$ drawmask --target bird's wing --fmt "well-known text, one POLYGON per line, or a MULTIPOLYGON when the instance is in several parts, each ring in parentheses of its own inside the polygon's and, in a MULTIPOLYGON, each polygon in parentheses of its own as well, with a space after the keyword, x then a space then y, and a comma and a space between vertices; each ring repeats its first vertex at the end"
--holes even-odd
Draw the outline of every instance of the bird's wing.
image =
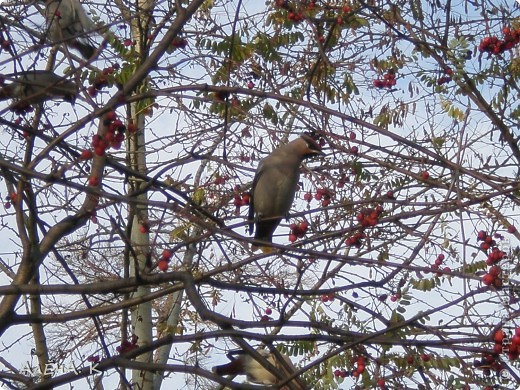
POLYGON ((70 0, 72 6, 74 10, 74 19, 79 22, 81 26, 82 32, 91 33, 96 27, 94 23, 88 16, 85 10, 79 1, 80 0, 70 0))
POLYGON ((254 192, 257 184, 260 178, 264 172, 263 165, 264 167, 264 160, 262 159, 259 164, 256 170, 254 179, 253 180, 250 192, 249 209, 248 219, 249 223, 249 229, 248 229, 250 236, 253 232, 254 222, 255 217, 254 202, 254 192))

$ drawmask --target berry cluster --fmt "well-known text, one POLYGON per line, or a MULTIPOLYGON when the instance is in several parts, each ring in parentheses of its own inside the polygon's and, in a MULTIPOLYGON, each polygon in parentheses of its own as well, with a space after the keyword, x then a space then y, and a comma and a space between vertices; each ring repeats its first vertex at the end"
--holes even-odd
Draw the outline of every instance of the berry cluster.
POLYGON ((5 201, 4 205, 5 209, 9 209, 11 206, 11 205, 15 206, 18 200, 18 196, 16 192, 11 192, 10 194, 5 197, 5 201))
POLYGON ((401 294, 399 293, 397 293, 393 295, 390 298, 390 300, 393 302, 395 302, 401 298, 401 294))
POLYGON ((322 294, 320 300, 325 303, 328 302, 332 302, 334 300, 335 294, 334 292, 331 292, 327 294, 322 294))
MULTIPOLYGON (((356 364, 356 367, 351 371, 350 375, 355 378, 358 378, 365 370, 366 360, 364 356, 360 356, 356 357, 353 357, 353 361, 352 359, 353 364, 356 364)), ((341 377, 342 378, 346 378, 349 374, 346 370, 342 369, 336 369, 334 372, 334 376, 337 378, 341 377)), ((384 385, 384 379, 383 381, 383 387, 384 385)))
POLYGON ((107 128, 106 133, 102 136, 98 134, 95 134, 92 139, 92 146, 94 149, 94 153, 98 156, 104 156, 107 149, 111 147, 115 149, 120 149, 121 145, 125 138, 126 127, 121 120, 117 119, 117 114, 113 111, 106 113, 104 120, 104 124, 107 128))
POLYGON ((241 190, 239 185, 236 185, 234 189, 233 201, 233 205, 236 206, 235 214, 238 215, 240 212, 240 208, 241 206, 245 206, 250 204, 250 195, 249 193, 245 193, 241 194, 240 192, 241 190))
POLYGON ((331 192, 328 189, 324 188, 319 188, 314 196, 315 199, 322 202, 321 203, 322 207, 326 207, 330 204, 330 200, 332 196, 331 192))
MULTIPOLYGON (((436 275, 440 277, 441 276, 444 274, 441 272, 439 272, 440 268, 441 265, 445 258, 445 255, 441 253, 441 254, 438 255, 434 263, 435 264, 432 264, 430 268, 432 272, 436 272, 436 275)), ((444 267, 443 270, 445 272, 451 272, 451 269, 448 267, 444 267)))
POLYGON ((92 355, 87 358, 87 360, 88 362, 93 363, 98 363, 100 360, 100 356, 98 355, 92 355))
POLYGON ((347 377, 347 371, 343 369, 342 370, 338 369, 337 368, 334 372, 334 376, 337 378, 339 377, 343 378, 347 377))
MULTIPOLYGON (((490 267, 487 273, 483 276, 482 281, 485 285, 489 286, 492 285, 498 288, 502 286, 502 279, 500 278, 501 272, 501 268, 497 264, 507 255, 496 246, 496 242, 491 235, 489 235, 484 231, 479 231, 477 235, 477 240, 481 242, 480 247, 483 251, 487 252, 491 247, 491 252, 489 252, 486 260, 486 264, 490 267)), ((494 235, 498 237, 500 236, 494 235)))
POLYGON ((437 79, 437 83, 438 85, 442 85, 448 83, 452 81, 452 77, 453 71, 451 68, 448 67, 444 69, 444 75, 440 77, 437 79))
POLYGON ((89 160, 93 158, 93 154, 92 150, 88 149, 83 149, 79 157, 79 159, 84 161, 89 160))
POLYGON ((390 88, 396 85, 396 76, 394 71, 393 70, 389 70, 385 75, 384 73, 383 79, 377 79, 373 81, 374 88, 375 87, 380 89, 385 88, 390 88))
POLYGON ((132 335, 131 340, 124 340, 120 343, 122 344, 116 348, 116 350, 119 354, 123 354, 138 348, 137 342, 138 340, 138 336, 134 335, 132 335))
POLYGON ((249 205, 250 201, 250 195, 246 193, 247 194, 238 195, 240 194, 235 194, 234 197, 233 204, 238 207, 242 206, 249 205))
POLYGON ((482 369, 484 376, 491 376, 491 370, 495 371, 497 374, 503 367, 499 359, 497 354, 483 353, 480 359, 475 359, 472 365, 476 368, 482 369))
POLYGON ((169 263, 173 255, 172 251, 167 249, 165 249, 162 254, 158 261, 157 265, 158 269, 164 272, 166 272, 168 268, 169 263))
POLYGON ((343 173, 338 180, 337 185, 338 188, 343 188, 347 182, 349 182, 350 179, 349 178, 346 174, 343 173))
POLYGON ((188 42, 185 38, 177 37, 175 38, 174 38, 170 44, 173 48, 178 48, 183 49, 187 47, 188 42))
MULTIPOLYGON (((304 16, 302 12, 295 10, 287 0, 275 0, 274 5, 277 8, 281 8, 287 10, 287 19, 293 21, 294 23, 298 23, 304 19, 304 16)), ((313 4, 313 8, 314 6, 316 4, 313 4)))
POLYGON ((379 217, 382 213, 384 211, 382 206, 380 205, 375 208, 366 209, 358 213, 356 217, 357 221, 361 224, 362 227, 375 226, 378 222, 379 217))
POLYGON ((365 238, 366 237, 365 233, 361 231, 362 232, 357 232, 352 236, 348 238, 347 239, 345 242, 348 247, 353 246, 357 248, 360 248, 362 244, 361 240, 365 238))
POLYGON ((507 353, 509 360, 517 360, 520 355, 520 327, 517 327, 514 332, 514 334, 512 337, 502 329, 497 330, 494 335, 493 339, 495 343, 494 348, 494 352, 498 354, 503 353, 507 353))
MULTIPOLYGON (((314 199, 321 201, 321 205, 322 207, 326 207, 330 204, 332 196, 332 194, 330 190, 323 188, 319 188, 314 195, 314 199)), ((313 194, 309 192, 307 192, 304 196, 304 200, 310 203, 311 202, 313 198, 313 194)))
POLYGON ((272 314, 272 309, 270 308, 266 308, 265 310, 265 314, 261 316, 260 321, 263 322, 267 322, 272 320, 273 319, 269 316, 272 314))
POLYGON ((512 30, 508 27, 504 27, 503 32, 504 36, 502 40, 498 39, 498 37, 494 36, 487 37, 483 39, 479 45, 479 51, 484 52, 490 53, 494 55, 498 55, 502 53, 507 50, 510 50, 520 42, 520 29, 512 30))
POLYGON ((219 185, 225 184, 226 181, 230 179, 230 177, 226 175, 224 176, 217 175, 217 176, 213 182, 209 183, 210 184, 214 184, 218 186, 219 185))
POLYGON ((347 238, 345 242, 348 247, 353 246, 357 248, 361 247, 362 243, 362 239, 366 238, 366 234, 362 230, 369 226, 375 226, 378 222, 380 216, 384 210, 383 211, 383 206, 379 205, 375 208, 368 208, 361 211, 357 214, 356 218, 361 226, 360 230, 353 235, 347 238))
POLYGON ((103 69, 101 73, 96 76, 92 81, 92 85, 87 88, 88 94, 92 97, 96 97, 99 91, 106 87, 110 86, 112 81, 114 72, 120 69, 120 64, 115 63, 110 66, 103 69))
POLYGON ((21 101, 17 101, 10 107, 10 111, 14 112, 17 115, 25 116, 25 115, 34 111, 34 108, 28 101, 24 100, 19 100, 21 101))
POLYGON ((298 239, 296 238, 300 238, 304 237, 309 227, 309 223, 306 221, 302 221, 297 224, 293 222, 290 226, 290 230, 289 239, 290 242, 294 242, 298 239))
POLYGON ((365 366, 366 360, 364 356, 359 356, 355 361, 357 365, 357 366, 352 373, 352 376, 355 378, 359 377, 365 370, 365 366))

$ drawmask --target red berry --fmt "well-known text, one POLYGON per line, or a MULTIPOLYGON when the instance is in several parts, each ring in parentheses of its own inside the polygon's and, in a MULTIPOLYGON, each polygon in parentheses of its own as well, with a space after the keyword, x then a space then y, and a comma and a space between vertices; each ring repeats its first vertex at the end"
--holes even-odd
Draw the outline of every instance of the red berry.
POLYGON ((429 360, 431 359, 430 355, 426 354, 422 354, 421 357, 421 359, 425 362, 431 361, 429 360))
POLYGON ((385 380, 382 378, 380 378, 377 382, 377 384, 380 388, 384 388, 385 386, 385 380))
POLYGON ((427 180, 429 177, 429 172, 427 171, 422 171, 420 175, 422 180, 427 180))
POLYGON ((267 315, 271 315, 272 314, 272 310, 271 308, 267 308, 265 311, 266 316, 267 315))
POLYGON ((114 121, 117 117, 116 113, 114 112, 116 111, 108 111, 110 112, 106 113, 105 119, 109 121, 114 121))
POLYGON ((486 232, 481 230, 481 231, 478 232, 477 236, 477 240, 482 241, 484 241, 487 236, 487 233, 486 232))
POLYGON ((485 274, 483 278, 482 277, 482 282, 486 285, 488 286, 492 284, 494 284, 493 283, 495 279, 492 275, 488 274, 485 274))
POLYGON ((168 261, 163 259, 160 259, 157 265, 159 270, 166 272, 168 269, 168 261))
POLYGON ((83 150, 79 158, 82 160, 88 160, 92 158, 93 156, 93 152, 90 150, 86 149, 84 150, 83 150))
POLYGON ((508 232, 513 234, 514 233, 517 231, 516 227, 512 225, 509 225, 507 229, 508 232))
POLYGON ((162 254, 162 257, 165 259, 170 259, 173 255, 172 251, 168 249, 165 249, 162 254))
POLYGON ((351 140, 355 140, 356 138, 356 133, 352 131, 349 133, 349 139, 351 140))
POLYGON ((498 277, 499 276, 501 272, 501 268, 498 266, 492 266, 489 270, 489 272, 488 273, 494 277, 498 277))
POLYGON ((247 84, 247 88, 249 89, 253 89, 254 87, 254 83, 251 81, 250 80, 247 84))
POLYGON ((297 240, 297 236, 294 234, 289 234, 289 241, 291 242, 295 242, 297 240))
POLYGON ((501 343, 504 338, 505 334, 503 330, 500 329, 496 331, 494 335, 494 341, 497 343, 501 343))
POLYGON ((377 79, 372 81, 374 82, 373 83, 374 87, 378 88, 382 88, 385 87, 385 82, 383 80, 377 79))

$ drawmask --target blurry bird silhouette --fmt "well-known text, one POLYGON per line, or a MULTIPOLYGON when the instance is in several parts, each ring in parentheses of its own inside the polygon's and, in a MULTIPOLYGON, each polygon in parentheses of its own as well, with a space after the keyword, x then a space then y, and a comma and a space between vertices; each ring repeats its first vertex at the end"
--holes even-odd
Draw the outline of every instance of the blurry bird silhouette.
POLYGON ((79 51, 82 56, 86 59, 92 58, 95 53, 95 47, 88 39, 88 34, 95 30, 96 26, 87 15, 79 0, 39 0, 45 3, 45 8, 44 15, 46 19, 50 39, 54 42, 63 42, 68 46, 79 51))
POLYGON ((43 70, 22 71, 12 75, 3 75, 6 80, 11 80, 10 84, 3 85, 0 89, 0 100, 12 99, 18 101, 22 101, 27 104, 40 103, 44 101, 59 98, 73 103, 78 93, 78 87, 76 83, 63 77, 57 75, 51 71, 43 70))
MULTIPOLYGON (((213 367, 212 371, 219 376, 232 375, 246 375, 248 381, 254 383, 266 385, 276 385, 283 381, 269 370, 265 368, 244 350, 228 352, 227 356, 232 361, 226 364, 213 367)), ((281 354, 284 363, 276 359, 275 355, 265 349, 258 349, 257 352, 265 359, 276 368, 276 372, 282 377, 286 377, 291 375, 297 371, 295 366, 287 355, 281 354)), ((290 382, 293 389, 303 390, 303 386, 294 379, 290 382)), ((288 389, 289 387, 284 386, 283 389, 288 389)))

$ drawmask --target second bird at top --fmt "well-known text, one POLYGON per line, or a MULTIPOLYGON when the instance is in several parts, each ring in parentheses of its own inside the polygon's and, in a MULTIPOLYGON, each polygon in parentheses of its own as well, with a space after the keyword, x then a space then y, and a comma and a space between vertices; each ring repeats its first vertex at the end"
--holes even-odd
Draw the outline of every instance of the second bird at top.
POLYGON ((85 59, 89 59, 93 57, 95 53, 95 47, 88 39, 88 34, 95 30, 96 26, 87 15, 79 0, 39 0, 45 3, 45 8, 44 15, 46 19, 50 39, 54 42, 63 42, 68 46, 79 51, 85 59))

